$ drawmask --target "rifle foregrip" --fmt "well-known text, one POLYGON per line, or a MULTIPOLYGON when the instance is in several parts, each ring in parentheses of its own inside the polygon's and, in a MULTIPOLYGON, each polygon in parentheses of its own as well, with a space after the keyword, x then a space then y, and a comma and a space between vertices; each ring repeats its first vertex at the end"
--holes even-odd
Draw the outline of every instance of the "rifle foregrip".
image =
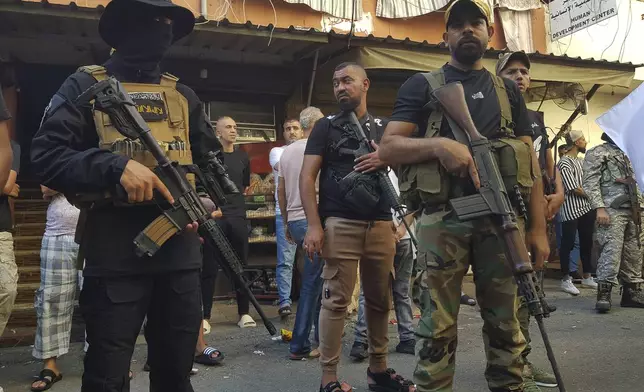
POLYGON ((134 241, 136 248, 136 254, 140 257, 144 255, 151 257, 156 253, 165 242, 180 231, 178 227, 165 215, 160 215, 154 220, 141 232, 137 235, 134 241))

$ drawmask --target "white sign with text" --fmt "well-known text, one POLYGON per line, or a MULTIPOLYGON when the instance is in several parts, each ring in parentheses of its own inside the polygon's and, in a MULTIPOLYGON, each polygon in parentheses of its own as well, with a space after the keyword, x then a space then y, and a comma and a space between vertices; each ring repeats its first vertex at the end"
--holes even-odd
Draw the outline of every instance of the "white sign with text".
POLYGON ((617 0, 555 0, 549 3, 550 17, 550 26, 551 40, 555 41, 607 19, 617 16, 617 0))

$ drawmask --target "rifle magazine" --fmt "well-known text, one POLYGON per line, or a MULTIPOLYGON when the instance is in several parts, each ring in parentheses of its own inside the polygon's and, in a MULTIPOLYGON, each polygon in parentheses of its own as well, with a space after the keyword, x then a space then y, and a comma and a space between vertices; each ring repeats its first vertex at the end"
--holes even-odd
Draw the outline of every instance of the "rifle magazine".
POLYGON ((137 253, 139 256, 144 255, 151 256, 155 254, 165 242, 180 231, 176 224, 164 214, 158 217, 147 226, 142 232, 138 234, 134 241, 137 248, 137 253))

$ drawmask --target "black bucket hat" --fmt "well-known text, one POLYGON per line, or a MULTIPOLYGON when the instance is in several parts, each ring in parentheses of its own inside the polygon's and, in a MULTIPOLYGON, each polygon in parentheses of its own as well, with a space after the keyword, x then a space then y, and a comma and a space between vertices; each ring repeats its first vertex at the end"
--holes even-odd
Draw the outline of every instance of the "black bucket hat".
POLYGON ((123 24, 128 14, 132 12, 135 8, 153 7, 159 10, 165 16, 173 21, 173 43, 186 36, 191 33, 194 28, 195 22, 194 14, 188 9, 175 4, 170 0, 112 0, 107 5, 100 19, 98 28, 100 35, 105 42, 113 48, 116 48, 121 41, 126 37, 127 31, 123 28, 123 24))

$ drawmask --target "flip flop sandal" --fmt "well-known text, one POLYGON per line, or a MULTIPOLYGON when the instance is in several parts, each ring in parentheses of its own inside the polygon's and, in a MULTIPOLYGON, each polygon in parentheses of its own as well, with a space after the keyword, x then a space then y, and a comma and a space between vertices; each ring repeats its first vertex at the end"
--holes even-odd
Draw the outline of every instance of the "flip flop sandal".
POLYGON ((62 373, 57 375, 53 371, 49 369, 43 369, 35 379, 35 380, 32 384, 31 391, 38 392, 47 390, 51 388, 56 382, 61 381, 63 377, 62 373), (41 382, 45 384, 42 388, 37 388, 33 387, 33 384, 37 382, 41 382))
POLYGON ((247 315, 243 315, 238 323, 239 328, 243 328, 256 327, 256 323, 252 318, 251 316, 247 315))
POLYGON ((195 356, 194 362, 204 365, 209 366, 213 366, 220 365, 225 357, 223 353, 219 350, 211 347, 206 347, 202 354, 195 356), (213 358, 212 355, 214 353, 219 354, 213 358))

